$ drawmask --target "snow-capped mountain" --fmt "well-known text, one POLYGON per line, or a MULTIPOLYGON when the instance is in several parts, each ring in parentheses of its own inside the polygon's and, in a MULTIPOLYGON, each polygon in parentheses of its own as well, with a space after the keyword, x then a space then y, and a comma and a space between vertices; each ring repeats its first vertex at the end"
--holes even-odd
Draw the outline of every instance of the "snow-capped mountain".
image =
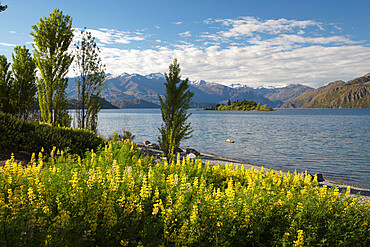
MULTIPOLYGON (((233 84, 229 86, 211 82, 207 82, 203 80, 197 80, 195 81, 189 81, 189 89, 194 93, 193 102, 198 103, 225 103, 230 99, 231 101, 238 100, 252 100, 263 104, 267 104, 271 107, 276 107, 283 104, 283 100, 279 98, 282 94, 284 99, 290 99, 292 95, 310 89, 301 85, 291 85, 285 88, 275 89, 268 89, 264 88, 258 89, 254 89, 244 84, 233 84)), ((108 101, 119 100, 131 100, 140 99, 158 104, 159 100, 158 95, 165 95, 165 89, 164 85, 165 79, 164 75, 160 73, 155 73, 144 75, 123 73, 118 75, 108 74, 106 83, 102 91, 102 96, 108 101)), ((70 78, 67 90, 67 97, 73 99, 77 98, 77 88, 75 78, 70 78)))
POLYGON ((196 80, 194 81, 189 81, 189 84, 194 86, 205 85, 209 83, 203 80, 196 80))
POLYGON ((253 89, 253 88, 248 86, 245 84, 238 83, 234 83, 229 86, 236 89, 253 89))
POLYGON ((158 80, 165 79, 165 78, 164 74, 160 73, 152 73, 144 76, 149 79, 153 79, 158 80))

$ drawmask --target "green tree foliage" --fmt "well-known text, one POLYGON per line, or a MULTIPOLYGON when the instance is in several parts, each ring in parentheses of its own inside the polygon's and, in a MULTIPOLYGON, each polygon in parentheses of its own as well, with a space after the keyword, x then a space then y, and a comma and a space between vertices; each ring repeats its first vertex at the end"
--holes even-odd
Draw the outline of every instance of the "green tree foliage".
POLYGON ((55 9, 48 17, 41 18, 38 24, 32 26, 33 32, 31 32, 35 43, 33 46, 34 50, 34 57, 36 65, 41 75, 37 80, 39 103, 43 121, 48 123, 59 124, 65 126, 69 125, 70 121, 67 110, 67 100, 65 94, 65 90, 68 83, 66 76, 68 69, 72 62, 73 56, 67 51, 73 39, 72 18, 68 15, 64 15, 59 9, 55 9))
POLYGON ((267 104, 260 106, 260 104, 255 102, 251 100, 249 101, 243 100, 241 101, 237 100, 231 103, 229 101, 227 105, 219 104, 218 103, 215 107, 211 107, 204 109, 207 110, 217 110, 226 111, 230 110, 245 111, 257 110, 262 111, 273 111, 273 109, 269 107, 268 106, 267 104))
POLYGON ((103 65, 99 56, 99 49, 96 44, 94 36, 93 38, 90 32, 83 30, 81 33, 81 40, 76 43, 75 64, 75 71, 78 76, 77 82, 78 90, 78 103, 76 107, 78 127, 96 131, 97 125, 97 115, 101 108, 103 99, 100 96, 102 90, 105 82, 105 66, 103 65))
POLYGON ((170 162, 173 160, 174 155, 180 144, 181 140, 187 139, 191 138, 192 129, 187 120, 190 114, 186 113, 190 106, 190 101, 194 94, 188 90, 189 87, 187 78, 181 82, 181 70, 176 58, 175 58, 173 62, 169 67, 169 74, 165 73, 166 82, 164 83, 166 88, 166 94, 163 100, 161 96, 159 97, 161 108, 163 123, 160 129, 160 135, 158 139, 160 147, 170 162))
POLYGON ((13 61, 12 70, 13 75, 14 79, 13 89, 14 93, 13 97, 14 105, 14 113, 24 120, 28 118, 29 114, 32 109, 34 104, 34 100, 37 89, 35 80, 36 66, 30 54, 28 49, 24 46, 18 46, 14 48, 14 53, 12 56, 13 61))
POLYGON ((6 56, 0 55, 0 109, 2 112, 9 113, 13 113, 13 106, 11 100, 12 100, 13 88, 13 80, 10 69, 10 63, 8 63, 6 56))
MULTIPOLYGON (((7 5, 2 5, 0 4, 0 12, 5 11, 7 9, 8 6, 7 5)), ((1 2, 0 2, 1 3, 1 2)))

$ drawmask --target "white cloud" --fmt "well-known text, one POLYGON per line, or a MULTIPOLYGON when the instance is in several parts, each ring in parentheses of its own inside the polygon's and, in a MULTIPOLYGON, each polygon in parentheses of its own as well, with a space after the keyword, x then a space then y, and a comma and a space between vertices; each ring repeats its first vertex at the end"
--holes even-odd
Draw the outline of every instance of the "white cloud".
POLYGON ((16 34, 16 31, 12 30, 10 31, 9 32, 9 33, 14 34, 16 34))
POLYGON ((227 84, 236 83, 245 83, 250 86, 272 85, 277 86, 292 83, 302 83, 310 86, 317 87, 334 80, 342 79, 347 80, 369 72, 370 54, 370 47, 358 45, 350 46, 327 47, 319 45, 307 47, 300 47, 287 52, 278 47, 259 45, 244 47, 231 47, 224 49, 218 46, 213 46, 203 49, 184 45, 172 49, 164 47, 154 50, 150 49, 144 50, 122 50, 114 48, 102 48, 103 63, 105 61, 109 73, 118 74, 125 72, 132 73, 147 74, 155 72, 166 72, 173 58, 177 57, 181 65, 183 77, 188 77, 192 80, 203 80, 227 84))
POLYGON ((209 18, 205 20, 202 22, 208 25, 214 23, 213 19, 211 18, 209 18))
MULTIPOLYGON (((145 40, 145 36, 146 37, 143 33, 139 32, 135 32, 121 31, 114 29, 101 28, 97 30, 93 29, 87 29, 85 30, 91 32, 92 36, 94 37, 102 43, 105 44, 128 44, 132 42, 133 41, 140 41, 145 40)), ((76 37, 76 39, 78 39, 79 33, 82 29, 76 29, 75 33, 76 37)))
POLYGON ((190 31, 185 31, 187 32, 179 33, 179 36, 186 37, 191 37, 191 35, 190 31))
MULTIPOLYGON (((358 42, 338 33, 337 29, 312 20, 289 20, 285 19, 271 20, 262 20, 252 17, 243 17, 236 19, 226 19, 218 20, 208 19, 203 22, 210 28, 199 34, 189 31, 178 34, 184 37, 190 37, 185 42, 181 39, 175 43, 169 43, 165 40, 153 39, 157 46, 149 49, 122 49, 100 46, 102 59, 107 66, 107 72, 112 74, 133 73, 146 74, 158 72, 167 72, 169 65, 175 57, 179 60, 182 70, 183 77, 187 77, 191 80, 203 80, 225 84, 244 83, 250 86, 279 86, 294 83, 302 83, 309 86, 318 87, 335 80, 349 80, 370 72, 370 45, 363 41, 358 42), (329 32, 334 30, 334 34, 329 32)), ((110 29, 99 29, 93 34, 102 44, 123 44, 136 40, 142 40, 148 37, 141 33, 124 32, 110 29)))
POLYGON ((242 18, 235 20, 230 19, 216 20, 216 22, 221 22, 225 26, 229 26, 233 27, 226 31, 222 31, 221 35, 225 37, 250 36, 257 32, 262 33, 278 34, 286 31, 290 31, 296 28, 305 28, 309 26, 315 26, 320 27, 321 25, 320 23, 310 20, 299 21, 295 20, 288 20, 283 18, 275 20, 272 19, 268 20, 260 20, 253 17, 242 17, 242 18))
POLYGON ((17 45, 9 43, 6 43, 0 42, 1 47, 2 46, 13 47, 17 46, 17 45))
POLYGON ((283 34, 274 38, 262 40, 258 37, 254 39, 250 39, 248 43, 263 45, 261 44, 270 45, 278 45, 282 47, 287 47, 291 48, 292 45, 297 44, 324 44, 358 44, 362 42, 356 42, 349 39, 341 36, 319 37, 305 37, 297 35, 283 34))
POLYGON ((172 24, 179 25, 183 23, 184 22, 178 21, 180 22, 172 22, 172 24))
POLYGON ((293 32, 295 30, 300 34, 304 33, 303 29, 310 27, 314 27, 322 30, 322 23, 310 20, 288 20, 283 18, 279 19, 273 19, 263 20, 253 17, 241 17, 237 19, 218 19, 214 20, 208 19, 203 23, 210 25, 220 25, 219 28, 224 29, 213 34, 203 34, 202 37, 211 39, 216 40, 223 40, 228 41, 229 38, 239 39, 243 37, 252 37, 261 34, 277 35, 277 34, 293 32))

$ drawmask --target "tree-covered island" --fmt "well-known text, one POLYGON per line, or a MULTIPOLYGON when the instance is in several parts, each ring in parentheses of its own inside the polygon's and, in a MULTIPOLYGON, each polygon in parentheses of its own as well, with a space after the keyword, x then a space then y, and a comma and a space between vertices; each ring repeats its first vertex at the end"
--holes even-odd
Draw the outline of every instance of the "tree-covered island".
POLYGON ((210 110, 229 111, 250 111, 254 110, 263 111, 273 111, 273 109, 266 104, 260 106, 260 103, 257 103, 251 100, 250 101, 244 100, 241 101, 237 100, 231 103, 230 100, 229 100, 227 105, 219 104, 218 104, 214 107, 209 107, 204 109, 206 110, 210 110))

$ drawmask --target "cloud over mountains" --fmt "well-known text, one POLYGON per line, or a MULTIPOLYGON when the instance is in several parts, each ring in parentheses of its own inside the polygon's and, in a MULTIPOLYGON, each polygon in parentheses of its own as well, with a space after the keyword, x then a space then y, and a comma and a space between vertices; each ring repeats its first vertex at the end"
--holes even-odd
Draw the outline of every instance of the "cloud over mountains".
POLYGON ((198 23, 191 23, 192 29, 187 25, 186 21, 173 23, 177 31, 173 38, 169 37, 164 38, 157 33, 166 27, 148 29, 131 32, 105 28, 101 28, 97 30, 89 29, 96 38, 101 47, 103 61, 107 66, 107 71, 112 74, 131 73, 147 74, 157 72, 166 72, 173 58, 177 57, 181 65, 183 77, 188 77, 192 80, 204 80, 225 83, 223 84, 245 83, 251 86, 278 86, 294 83, 301 83, 314 87, 320 86, 327 82, 339 79, 346 80, 369 72, 370 56, 370 47, 368 42, 353 40, 342 32, 336 25, 323 23, 312 20, 262 19, 247 16, 234 19, 208 19, 198 23))

